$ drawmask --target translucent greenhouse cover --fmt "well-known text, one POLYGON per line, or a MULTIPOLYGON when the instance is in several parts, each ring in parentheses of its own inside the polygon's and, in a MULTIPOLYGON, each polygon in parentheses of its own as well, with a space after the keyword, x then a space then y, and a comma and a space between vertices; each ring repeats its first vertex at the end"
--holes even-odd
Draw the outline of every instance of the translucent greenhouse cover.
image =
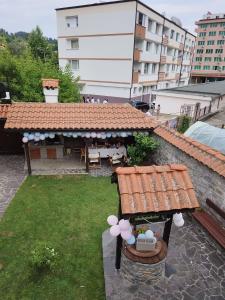
POLYGON ((207 145, 225 154, 225 129, 218 128, 210 125, 206 123, 198 121, 189 128, 184 134, 184 135, 192 138, 197 141, 198 141, 203 144, 207 145))

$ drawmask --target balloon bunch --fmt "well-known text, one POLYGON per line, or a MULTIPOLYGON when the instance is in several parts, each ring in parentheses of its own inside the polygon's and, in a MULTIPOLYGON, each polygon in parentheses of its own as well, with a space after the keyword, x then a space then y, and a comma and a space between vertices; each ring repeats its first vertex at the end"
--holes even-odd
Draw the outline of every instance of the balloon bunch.
POLYGON ((111 235, 115 237, 121 234, 121 237, 130 245, 134 244, 136 240, 134 235, 132 233, 133 228, 129 221, 130 220, 121 219, 119 222, 117 217, 113 215, 110 215, 107 219, 108 224, 111 225, 110 232, 111 235))

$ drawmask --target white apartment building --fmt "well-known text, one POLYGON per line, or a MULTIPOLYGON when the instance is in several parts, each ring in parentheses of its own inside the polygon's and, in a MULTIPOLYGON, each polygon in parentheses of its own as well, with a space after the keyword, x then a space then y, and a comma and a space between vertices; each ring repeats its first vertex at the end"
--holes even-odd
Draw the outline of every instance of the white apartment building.
POLYGON ((58 44, 59 56, 59 65, 64 69, 69 63, 75 76, 79 76, 80 81, 83 85, 82 95, 101 99, 107 98, 110 102, 126 102, 133 99, 149 101, 152 90, 169 88, 188 84, 191 68, 192 57, 194 48, 195 36, 188 32, 173 21, 158 13, 139 1, 133 0, 126 0, 122 1, 101 3, 56 9, 57 15, 58 44))

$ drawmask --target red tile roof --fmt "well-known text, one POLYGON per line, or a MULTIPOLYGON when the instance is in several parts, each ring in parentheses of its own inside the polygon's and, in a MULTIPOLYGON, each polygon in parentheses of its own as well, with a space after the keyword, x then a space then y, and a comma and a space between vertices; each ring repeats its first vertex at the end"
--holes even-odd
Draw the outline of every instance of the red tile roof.
POLYGON ((184 165, 170 164, 172 165, 137 167, 116 168, 116 172, 118 176, 119 193, 120 193, 122 213, 127 214, 172 211, 170 210, 192 209, 200 206, 196 197, 192 183, 186 167, 184 165))
POLYGON ((7 113, 10 106, 10 104, 0 104, 0 118, 4 118, 4 120, 7 116, 7 113))
POLYGON ((42 79, 42 86, 45 87, 52 88, 50 87, 54 88, 57 88, 59 85, 59 80, 57 79, 42 79))
POLYGON ((158 135, 168 142, 187 154, 205 165, 225 178, 225 155, 218 151, 213 149, 210 147, 192 139, 186 136, 164 126, 160 125, 153 131, 158 135))
POLYGON ((156 127, 157 123, 152 119, 146 116, 145 114, 128 104, 90 104, 84 103, 80 104, 76 103, 69 103, 65 104, 61 103, 54 104, 38 103, 13 103, 10 108, 7 115, 7 120, 5 126, 6 129, 26 130, 131 130, 137 129, 142 130, 148 130, 156 127))

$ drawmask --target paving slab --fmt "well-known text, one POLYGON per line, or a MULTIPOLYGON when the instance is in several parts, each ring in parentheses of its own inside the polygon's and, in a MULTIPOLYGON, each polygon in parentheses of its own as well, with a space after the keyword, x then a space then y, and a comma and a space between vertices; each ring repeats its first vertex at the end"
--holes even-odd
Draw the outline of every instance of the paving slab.
POLYGON ((124 277, 121 270, 119 271, 115 270, 115 255, 116 239, 111 236, 108 229, 102 234, 103 260, 105 284, 106 300, 121 300, 125 299, 134 300, 138 299, 141 300, 190 300, 225 299, 225 251, 220 248, 217 244, 198 223, 194 221, 191 217, 186 215, 185 217, 185 224, 182 228, 178 228, 173 225, 171 233, 169 246, 165 268, 165 275, 157 282, 153 284, 138 284, 132 283, 130 279, 124 277))
POLYGON ((16 192, 24 180, 26 176, 26 172, 24 170, 24 156, 20 155, 1 155, 0 158, 0 218, 2 217, 5 211, 16 192))

